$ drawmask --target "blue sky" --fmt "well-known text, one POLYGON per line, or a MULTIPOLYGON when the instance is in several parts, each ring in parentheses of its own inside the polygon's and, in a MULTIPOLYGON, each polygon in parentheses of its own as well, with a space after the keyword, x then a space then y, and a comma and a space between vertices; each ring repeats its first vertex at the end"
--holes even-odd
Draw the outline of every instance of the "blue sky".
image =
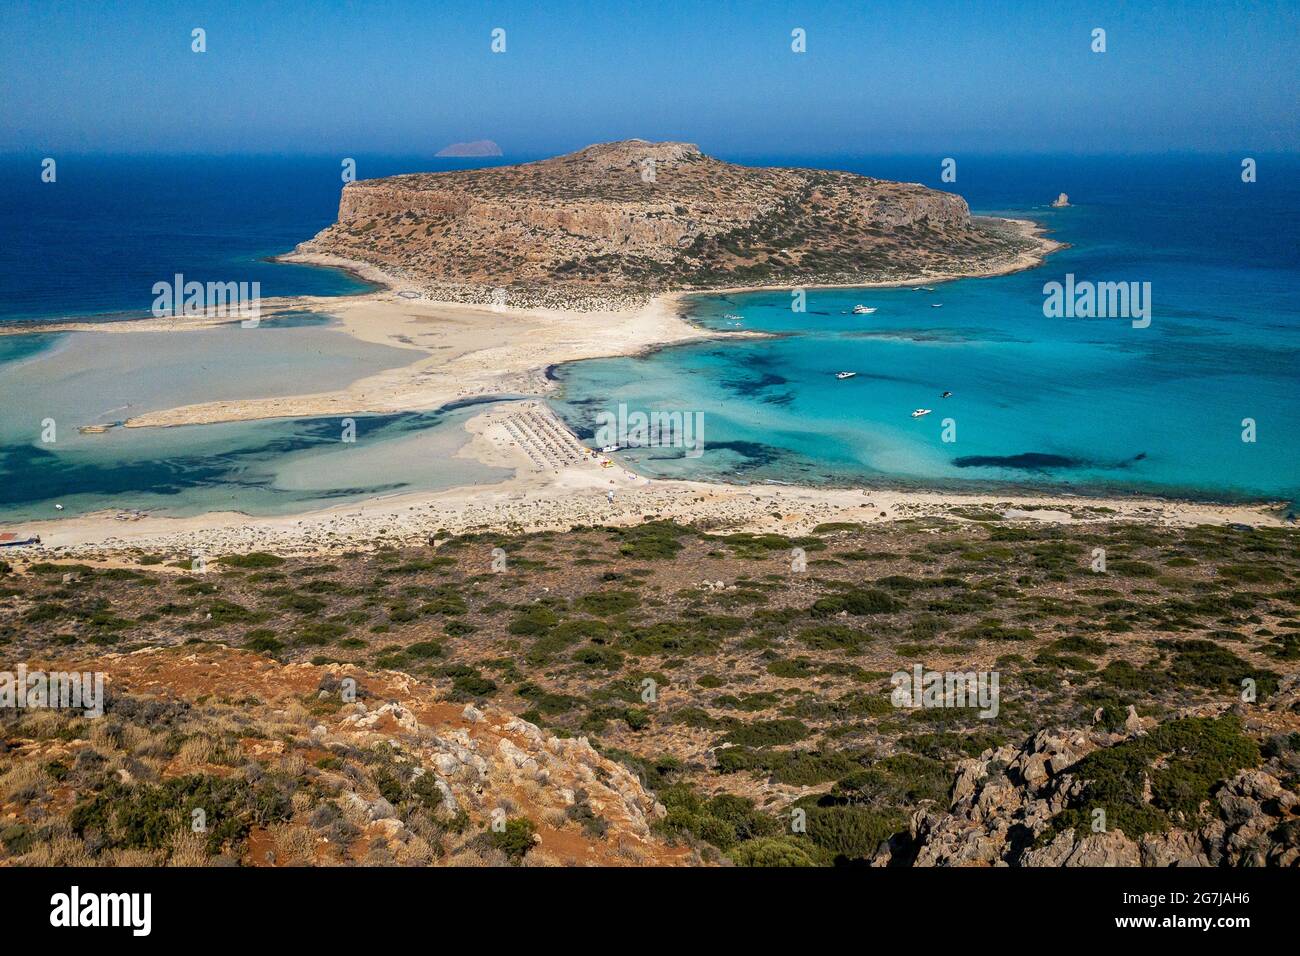
POLYGON ((597 2, 465 3, 320 0, 289 2, 38 2, 5 0, 0 40, 0 151, 184 153, 277 152, 431 152, 452 141, 491 138, 509 154, 541 155, 613 138, 682 139, 716 153, 795 155, 932 151, 1069 153, 1219 151, 1246 154, 1300 150, 1297 2, 938 2, 722 2, 597 2), (192 53, 189 33, 197 26, 207 30, 207 53, 192 53), (1106 29, 1107 53, 1090 51, 1092 28, 1106 29), (791 29, 807 32, 807 53, 791 52, 791 29), (506 30, 506 53, 492 54, 490 32, 506 30))

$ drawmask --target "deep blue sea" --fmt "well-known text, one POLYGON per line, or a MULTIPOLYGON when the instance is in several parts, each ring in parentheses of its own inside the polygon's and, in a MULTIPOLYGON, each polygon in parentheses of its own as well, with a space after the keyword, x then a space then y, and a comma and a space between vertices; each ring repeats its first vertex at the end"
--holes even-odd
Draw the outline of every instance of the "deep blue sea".
MULTIPOLYGON (((262 296, 348 294, 368 287, 340 271, 265 262, 266 257, 286 252, 335 221, 342 182, 340 157, 190 157, 56 156, 56 182, 41 181, 41 157, 4 155, 0 165, 0 321, 149 310, 153 299, 152 286, 179 273, 196 281, 260 281, 262 296)), ((450 170, 488 163, 479 161, 355 155, 357 178, 372 178, 410 172, 450 170)))
MULTIPOLYGON (((1300 158, 1258 156, 1258 182, 1242 183, 1239 157, 957 157, 957 182, 940 182, 940 157, 723 157, 746 163, 823 166, 950 189, 966 198, 975 212, 1035 218, 1070 246, 1037 269, 1000 278, 939 283, 934 290, 809 290, 806 313, 791 312, 789 292, 694 298, 691 313, 703 325, 779 333, 771 339, 718 341, 662 350, 644 357, 583 362, 558 369, 563 388, 554 405, 581 434, 590 436, 598 413, 626 403, 630 409, 703 412, 705 453, 694 459, 668 448, 632 452, 629 459, 648 474, 738 481, 1048 487, 1087 492, 1143 492, 1219 499, 1300 497, 1300 158), (1071 272, 1080 280, 1151 282, 1152 321, 1135 329, 1127 319, 1045 318, 1042 286, 1071 272), (1063 190, 1075 205, 1055 211, 1047 203, 1063 190), (878 309, 870 317, 845 314, 858 302, 878 309), (1246 419, 1254 421, 1255 441, 1241 440, 1246 419)), ((349 294, 365 287, 341 272, 268 263, 334 220, 340 185, 340 157, 58 157, 57 183, 40 182, 40 156, 0 157, 0 323, 92 314, 106 321, 150 308, 152 283, 180 274, 201 281, 261 281, 263 294, 349 294)), ((0 511, 10 517, 48 515, 57 499, 71 512, 107 507, 189 513, 215 506, 265 514, 463 480, 467 473, 404 467, 389 475, 365 476, 361 456, 339 471, 336 448, 316 440, 335 425, 288 421, 109 433, 41 444, 33 389, 19 387, 18 363, 47 362, 52 396, 75 394, 78 373, 56 362, 63 336, 0 337, 0 511), (330 467, 347 478, 317 489, 305 476, 323 474, 315 454, 335 455, 330 467)), ((112 353, 141 391, 85 386, 86 421, 111 420, 119 406, 162 401, 151 365, 174 370, 177 356, 126 356, 112 353)), ((377 420, 357 438, 380 461, 406 460, 383 442, 410 443, 421 428, 460 428, 459 415, 377 420)), ((476 165, 475 161, 357 156, 360 178, 476 165)), ((196 364, 236 360, 212 337, 195 334, 196 364)), ((321 375, 345 376, 331 349, 312 346, 321 375)), ((458 444, 447 434, 428 445, 450 455, 458 444)), ((389 357, 368 351, 356 377, 389 357)), ((319 322, 282 316, 282 325, 319 322)), ((183 397, 208 379, 196 375, 183 397)))

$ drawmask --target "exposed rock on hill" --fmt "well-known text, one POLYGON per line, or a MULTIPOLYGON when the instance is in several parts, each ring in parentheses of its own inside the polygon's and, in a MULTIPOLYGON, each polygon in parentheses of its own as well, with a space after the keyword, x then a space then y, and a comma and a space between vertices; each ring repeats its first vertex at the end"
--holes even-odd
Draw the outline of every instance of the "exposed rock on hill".
POLYGON ((1261 750, 1237 716, 1188 716, 1157 725, 1131 714, 1126 734, 1095 730, 1041 731, 1019 747, 1005 746, 959 763, 948 807, 921 808, 912 816, 908 840, 899 840, 876 856, 875 865, 909 863, 920 866, 1300 866, 1300 796, 1296 795, 1300 762, 1294 749, 1296 716, 1300 716, 1300 678, 1291 674, 1264 709, 1248 721, 1255 733, 1282 730, 1287 743, 1261 750))
POLYGON ((489 169, 407 175, 350 183, 343 188, 337 223, 297 249, 300 254, 332 256, 368 265, 444 297, 486 302, 495 288, 509 289, 512 303, 547 301, 547 296, 580 297, 594 289, 622 294, 755 284, 786 285, 850 283, 1005 270, 1041 245, 1004 221, 973 219, 963 198, 927 188, 826 170, 746 167, 707 157, 694 144, 630 140, 591 146, 577 152, 537 162, 489 169))

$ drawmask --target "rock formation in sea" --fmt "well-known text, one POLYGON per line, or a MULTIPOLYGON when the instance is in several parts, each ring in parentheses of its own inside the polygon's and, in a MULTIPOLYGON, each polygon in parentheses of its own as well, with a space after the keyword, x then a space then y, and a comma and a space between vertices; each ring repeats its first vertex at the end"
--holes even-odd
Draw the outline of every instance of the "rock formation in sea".
POLYGON ((1052 202, 1051 206, 1054 208, 1062 208, 1070 206, 1068 195, 1063 192, 1058 195, 1057 199, 1052 202))

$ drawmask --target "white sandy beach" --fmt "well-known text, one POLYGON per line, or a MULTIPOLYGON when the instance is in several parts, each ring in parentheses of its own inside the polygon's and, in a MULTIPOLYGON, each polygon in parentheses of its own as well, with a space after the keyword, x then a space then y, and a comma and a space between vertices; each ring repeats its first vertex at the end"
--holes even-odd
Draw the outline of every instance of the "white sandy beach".
MULTIPOLYGON (((679 318, 673 297, 659 297, 643 308, 626 311, 597 312, 503 309, 401 298, 392 290, 355 296, 273 300, 273 307, 327 311, 340 322, 343 330, 359 341, 408 350, 414 359, 411 363, 360 378, 340 389, 300 395, 203 402, 148 412, 125 420, 126 428, 168 426, 278 418, 390 413, 431 409, 472 396, 499 394, 537 395, 551 387, 544 372, 551 365, 583 359, 632 354, 650 348, 704 338, 713 335, 679 318)), ((113 335, 165 331, 180 334, 232 321, 201 316, 169 320, 155 318, 107 323, 61 323, 41 330, 113 335)), ((238 330, 244 337, 265 334, 264 327, 238 330)))
POLYGON ((1172 525, 1243 523, 1276 527, 1282 520, 1265 506, 1231 505, 1134 498, 1097 498, 1061 495, 970 494, 872 489, 827 489, 765 485, 747 486, 646 479, 607 456, 592 453, 577 441, 541 400, 504 402, 471 419, 467 427, 474 437, 460 452, 488 464, 516 469, 513 477, 497 484, 462 487, 440 492, 403 494, 296 515, 262 518, 227 512, 180 518, 147 515, 126 520, 110 512, 23 524, 22 530, 42 536, 41 549, 21 549, 24 556, 55 553, 67 556, 100 557, 131 549, 213 554, 266 550, 288 553, 320 553, 367 549, 382 543, 419 544, 462 532, 566 530, 577 525, 629 525, 650 518, 666 518, 708 529, 803 534, 822 523, 838 521, 872 523, 931 516, 964 520, 969 508, 995 510, 1005 521, 1063 523, 1124 521, 1172 525))
MULTIPOLYGON (((229 511, 182 518, 101 513, 21 524, 22 531, 41 535, 43 550, 84 556, 133 548, 218 553, 256 549, 309 552, 364 547, 380 539, 411 542, 472 530, 558 530, 585 524, 626 524, 657 516, 722 529, 801 533, 829 521, 874 522, 952 513, 954 509, 991 508, 1013 521, 1134 521, 1184 524, 1281 523, 1267 507, 1217 505, 1152 499, 813 488, 774 485, 742 486, 648 479, 582 446, 542 401, 503 402, 467 422, 473 438, 459 453, 486 464, 515 470, 512 478, 499 483, 383 497, 299 515, 259 518, 229 511)), ((553 386, 545 371, 556 363, 627 354, 703 338, 751 333, 715 333, 694 326, 679 316, 681 294, 657 296, 643 307, 605 312, 495 308, 399 296, 400 280, 361 264, 311 257, 314 264, 346 267, 387 289, 349 297, 297 297, 267 301, 262 310, 313 309, 329 312, 356 340, 410 350, 413 362, 360 378, 343 388, 312 394, 196 403, 144 413, 126 421, 127 427, 143 428, 258 419, 429 410, 475 395, 541 396, 553 386)), ((105 323, 62 323, 42 329, 118 334, 207 328, 231 319, 204 316, 105 323)), ((1024 256, 1005 271, 1032 267, 1057 245, 1043 238, 1039 256, 1024 256)), ((1022 223, 1026 234, 1040 236, 1037 224, 1022 223)), ((929 283, 952 277, 932 276, 915 281, 929 283)))

